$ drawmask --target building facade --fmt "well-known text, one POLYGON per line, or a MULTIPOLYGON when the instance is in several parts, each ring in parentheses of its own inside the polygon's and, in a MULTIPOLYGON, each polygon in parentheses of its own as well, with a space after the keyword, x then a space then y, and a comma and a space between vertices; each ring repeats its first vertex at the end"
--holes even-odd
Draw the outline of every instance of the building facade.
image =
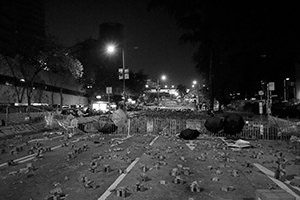
POLYGON ((44 0, 2 0, 0 8, 0 52, 5 52, 19 35, 30 36, 40 38, 45 38, 45 19, 44 4, 44 0))

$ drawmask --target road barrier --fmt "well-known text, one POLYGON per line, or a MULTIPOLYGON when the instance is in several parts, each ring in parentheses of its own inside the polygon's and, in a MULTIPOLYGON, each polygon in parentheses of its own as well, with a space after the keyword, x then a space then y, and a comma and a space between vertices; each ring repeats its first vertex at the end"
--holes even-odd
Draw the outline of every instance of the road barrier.
MULTIPOLYGON (((174 135, 188 128, 197 130, 201 133, 209 135, 220 136, 226 136, 225 132, 220 132, 216 134, 209 131, 205 128, 204 124, 206 120, 202 119, 166 119, 146 117, 137 117, 130 120, 130 134, 144 134, 146 133, 151 134, 170 135, 174 135)), ((289 140, 291 136, 300 133, 290 132, 280 132, 281 128, 267 122, 257 121, 246 121, 243 129, 241 133, 237 134, 238 137, 245 139, 251 139, 274 140, 289 140)), ((122 130, 118 130, 117 133, 122 134, 122 130)))
MULTIPOLYGON (((226 136, 226 134, 222 132, 215 134, 207 130, 204 125, 206 119, 200 119, 168 118, 151 117, 142 115, 136 115, 135 117, 131 118, 126 126, 110 129, 108 133, 125 135, 130 134, 148 134, 171 135, 175 135, 188 128, 195 129, 204 134, 218 136, 226 136)), ((246 122, 242 131, 236 136, 245 139, 281 140, 288 140, 293 135, 299 136, 300 126, 295 122, 278 120, 277 118, 269 118, 272 120, 264 121, 244 121, 246 122), (278 121, 278 123, 274 123, 274 119, 278 121)), ((55 113, 56 112, 40 112, 38 113, 19 113, 15 115, 22 119, 27 117, 24 115, 31 116, 28 122, 24 121, 21 123, 25 123, 28 125, 16 124, 11 125, 8 131, 8 127, 0 127, 0 133, 2 132, 6 134, 10 131, 15 134, 18 134, 19 130, 24 130, 33 126, 32 129, 37 130, 33 125, 37 123, 30 123, 30 121, 45 121, 45 125, 50 127, 56 122, 60 120, 66 120, 67 116, 55 113)), ((108 117, 92 116, 87 117, 78 117, 78 127, 81 131, 90 133, 98 131, 94 124, 100 123, 107 124, 113 123, 108 117)), ((9 118, 13 118, 12 113, 9 118)))

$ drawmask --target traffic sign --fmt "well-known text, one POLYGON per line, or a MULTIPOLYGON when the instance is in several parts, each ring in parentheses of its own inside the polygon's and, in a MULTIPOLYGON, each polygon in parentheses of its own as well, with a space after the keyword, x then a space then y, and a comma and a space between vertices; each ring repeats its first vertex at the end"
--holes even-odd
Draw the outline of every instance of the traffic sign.
POLYGON ((112 94, 112 87, 106 87, 106 93, 108 94, 112 94))
POLYGON ((129 79, 129 69, 125 69, 123 74, 123 68, 119 68, 118 73, 119 71, 119 78, 120 80, 124 78, 125 76, 125 79, 129 79))
POLYGON ((270 91, 274 91, 275 89, 275 83, 273 82, 269 82, 268 84, 268 88, 270 91))
POLYGON ((263 114, 263 103, 261 102, 259 102, 259 114, 263 114))
POLYGON ((125 74, 124 75, 125 79, 129 79, 129 69, 125 69, 125 74))
POLYGON ((119 73, 119 78, 120 80, 123 79, 123 69, 121 68, 120 67, 118 71, 119 73))

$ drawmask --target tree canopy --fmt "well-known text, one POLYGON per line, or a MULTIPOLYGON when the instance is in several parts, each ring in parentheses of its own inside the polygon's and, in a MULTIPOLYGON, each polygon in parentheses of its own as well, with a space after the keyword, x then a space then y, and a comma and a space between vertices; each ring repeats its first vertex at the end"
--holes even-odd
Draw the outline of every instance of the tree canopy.
POLYGON ((187 0, 183 1, 177 0, 152 0, 149 6, 150 10, 157 8, 162 8, 169 14, 174 17, 177 27, 184 31, 179 40, 182 42, 188 42, 199 47, 192 57, 199 73, 203 73, 209 75, 210 79, 211 99, 214 95, 220 100, 224 99, 229 92, 242 90, 246 93, 253 93, 258 91, 260 86, 260 80, 265 79, 271 81, 279 80, 283 74, 293 74, 294 62, 299 62, 299 36, 300 30, 299 23, 295 23, 300 17, 296 4, 291 2, 271 2, 260 2, 246 1, 187 0), (281 66, 291 66, 285 69, 281 66))
POLYGON ((41 74, 42 71, 49 71, 57 73, 62 77, 71 76, 75 79, 82 77, 83 69, 81 63, 75 58, 68 54, 64 48, 56 43, 53 37, 49 36, 45 38, 39 38, 31 36, 20 34, 16 34, 13 41, 12 45, 10 45, 10 48, 3 52, 3 61, 5 61, 5 66, 8 66, 10 73, 9 75, 15 78, 16 82, 13 84, 17 95, 18 101, 22 103, 24 93, 26 93, 28 105, 30 105, 32 96, 35 89, 35 82, 44 83, 43 78, 41 74))

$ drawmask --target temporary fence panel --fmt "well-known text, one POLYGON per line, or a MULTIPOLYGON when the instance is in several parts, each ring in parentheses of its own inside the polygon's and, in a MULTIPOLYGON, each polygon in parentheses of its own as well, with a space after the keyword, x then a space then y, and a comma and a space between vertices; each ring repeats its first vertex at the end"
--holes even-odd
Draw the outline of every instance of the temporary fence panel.
POLYGON ((148 132, 153 132, 153 120, 151 125, 151 122, 146 120, 143 116, 138 116, 140 117, 131 118, 130 121, 130 132, 133 133, 138 134, 142 134, 148 132))
MULTIPOLYGON (((127 135, 129 130, 129 135, 138 134, 163 134, 174 135, 188 128, 199 130, 198 131, 203 134, 207 134, 217 136, 226 136, 226 134, 222 132, 215 134, 210 132, 205 128, 204 124, 206 120, 204 119, 196 119, 166 118, 162 118, 142 116, 137 116, 130 119, 130 126, 118 127, 119 128, 111 133, 114 134, 122 134, 127 135)), ((242 132, 236 136, 246 139, 252 139, 275 140, 287 140, 294 134, 285 132, 280 132, 280 127, 268 122, 258 121, 246 121, 242 132)), ((97 121, 102 120, 103 122, 107 121, 107 118, 99 118, 99 116, 93 116, 91 117, 78 118, 79 122, 78 128, 85 132, 93 132, 97 131, 92 125, 97 121)), ((54 115, 53 120, 62 120, 63 118, 59 116, 54 115)), ((295 126, 295 124, 292 125, 295 126)))
POLYGON ((186 127, 187 129, 191 129, 201 131, 201 125, 199 121, 200 120, 186 120, 186 127))
MULTIPOLYGON (((208 131, 204 126, 205 120, 185 119, 165 119, 157 118, 145 117, 143 118, 139 118, 139 125, 139 130, 144 130, 144 133, 152 133, 157 134, 162 133, 168 133, 172 135, 181 132, 187 128, 196 129, 202 133, 217 136, 226 136, 225 132, 222 132, 215 134, 208 131), (142 120, 145 123, 140 123, 142 120)), ((289 135, 285 134, 280 135, 278 128, 268 124, 268 122, 252 121, 248 121, 244 126, 243 131, 236 136, 246 139, 253 139, 276 140, 287 140, 291 137, 289 135)), ((132 119, 132 127, 134 127, 134 123, 138 123, 132 119)), ((131 130, 133 135, 138 132, 134 130, 131 130)))
POLYGON ((172 135, 176 135, 178 133, 177 130, 176 119, 171 119, 170 122, 170 134, 172 135))

